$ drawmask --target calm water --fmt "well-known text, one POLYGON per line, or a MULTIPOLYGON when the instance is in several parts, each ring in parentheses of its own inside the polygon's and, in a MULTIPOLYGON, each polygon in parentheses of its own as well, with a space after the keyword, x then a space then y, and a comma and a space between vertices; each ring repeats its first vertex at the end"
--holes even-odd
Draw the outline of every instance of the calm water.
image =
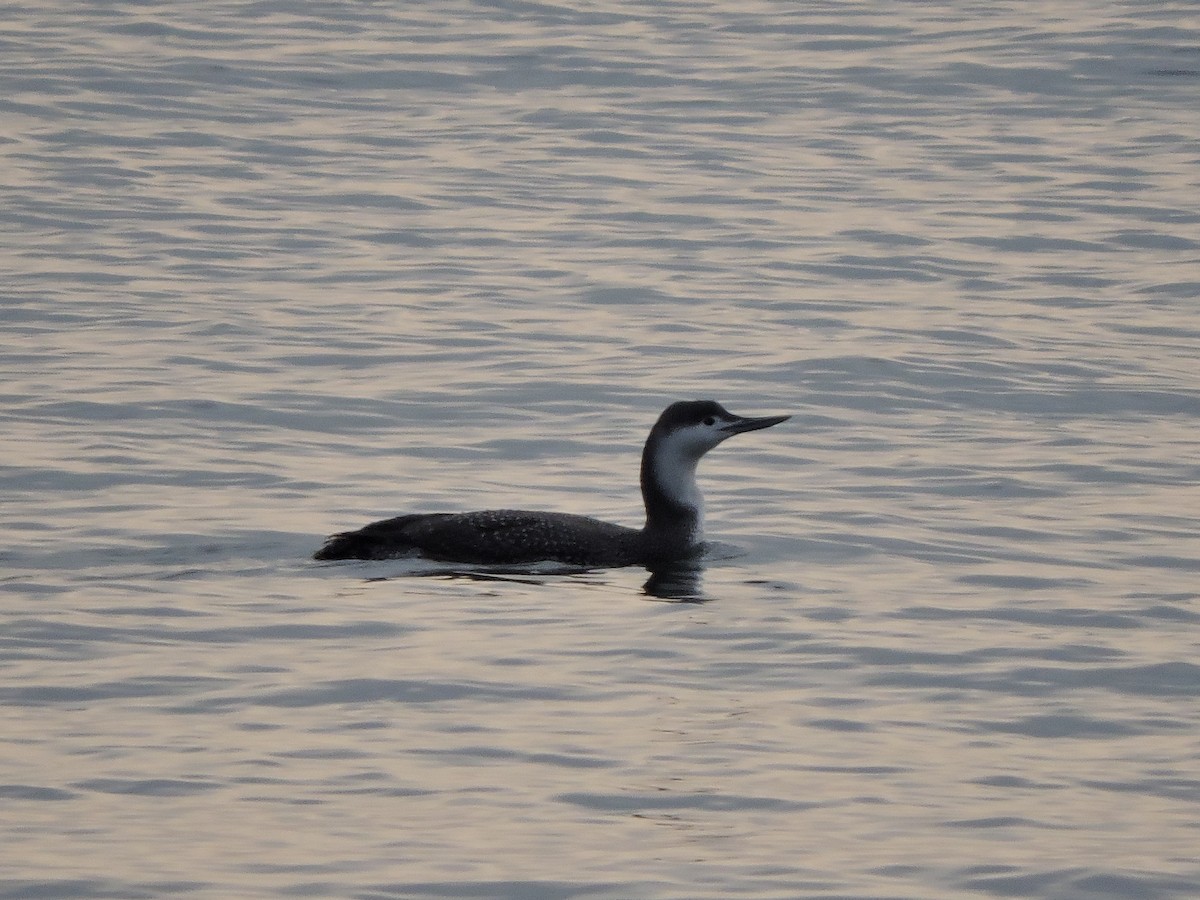
POLYGON ((1200 894, 1200 139, 1200 24, 1194 4, 555 3, 47 3, 7 8, 0 20, 1 357, 0 897, 389 898, 1192 898, 1200 894), (521 505, 638 521, 637 457, 648 426, 668 401, 713 396, 741 414, 794 413, 789 424, 732 441, 704 461, 712 555, 697 582, 659 591, 640 570, 489 576, 401 562, 318 566, 307 558, 325 534, 398 512, 521 505))

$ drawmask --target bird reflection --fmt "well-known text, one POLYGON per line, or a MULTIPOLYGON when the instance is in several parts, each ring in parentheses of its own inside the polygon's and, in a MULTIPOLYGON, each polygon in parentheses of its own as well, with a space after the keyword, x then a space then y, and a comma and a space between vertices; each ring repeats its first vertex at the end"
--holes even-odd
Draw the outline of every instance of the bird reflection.
MULTIPOLYGON (((479 568, 473 567, 441 567, 425 568, 400 573, 367 577, 366 582, 389 582, 399 577, 429 577, 441 579, 509 583, 536 586, 546 585, 556 578, 577 578, 595 574, 596 570, 573 567, 555 567, 550 569, 533 571, 522 567, 479 568)), ((648 598, 661 601, 695 603, 707 602, 711 599, 702 594, 703 563, 696 559, 647 569, 649 576, 643 585, 642 592, 648 598)))
POLYGON ((708 602, 710 598, 703 596, 702 589, 703 564, 697 559, 649 569, 650 576, 643 586, 643 591, 647 596, 660 600, 675 602, 700 603, 708 602))

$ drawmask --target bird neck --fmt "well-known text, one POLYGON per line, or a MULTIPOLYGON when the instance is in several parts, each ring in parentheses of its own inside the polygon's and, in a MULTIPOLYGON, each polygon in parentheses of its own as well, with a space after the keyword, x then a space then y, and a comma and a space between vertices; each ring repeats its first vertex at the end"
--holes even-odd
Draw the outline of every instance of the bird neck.
POLYGON ((653 434, 644 449, 641 466, 641 486, 646 513, 645 532, 693 546, 701 541, 703 529, 703 501, 694 476, 700 458, 666 451, 653 434))

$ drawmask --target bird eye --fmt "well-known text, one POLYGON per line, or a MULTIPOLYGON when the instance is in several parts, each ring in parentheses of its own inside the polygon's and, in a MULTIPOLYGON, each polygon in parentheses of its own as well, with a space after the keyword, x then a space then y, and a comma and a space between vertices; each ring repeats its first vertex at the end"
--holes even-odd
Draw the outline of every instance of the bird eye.
POLYGON ((703 424, 710 427, 714 425, 716 421, 713 416, 704 417, 703 424))

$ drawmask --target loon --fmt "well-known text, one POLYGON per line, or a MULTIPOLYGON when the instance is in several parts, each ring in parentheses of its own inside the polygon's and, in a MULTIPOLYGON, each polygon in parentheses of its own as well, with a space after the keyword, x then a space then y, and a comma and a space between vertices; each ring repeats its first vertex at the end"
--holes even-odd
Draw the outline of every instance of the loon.
POLYGON ((457 513, 408 514, 375 522, 360 529, 332 535, 313 557, 318 560, 366 559, 373 560, 413 556, 445 562, 490 565, 509 565, 548 561, 584 567, 661 566, 693 558, 703 550, 703 502, 694 477, 700 457, 733 435, 770 427, 791 418, 787 415, 744 417, 731 413, 714 400, 678 401, 667 407, 653 426, 643 449, 640 478, 646 516, 644 528, 636 529, 574 514, 504 509, 457 513))

